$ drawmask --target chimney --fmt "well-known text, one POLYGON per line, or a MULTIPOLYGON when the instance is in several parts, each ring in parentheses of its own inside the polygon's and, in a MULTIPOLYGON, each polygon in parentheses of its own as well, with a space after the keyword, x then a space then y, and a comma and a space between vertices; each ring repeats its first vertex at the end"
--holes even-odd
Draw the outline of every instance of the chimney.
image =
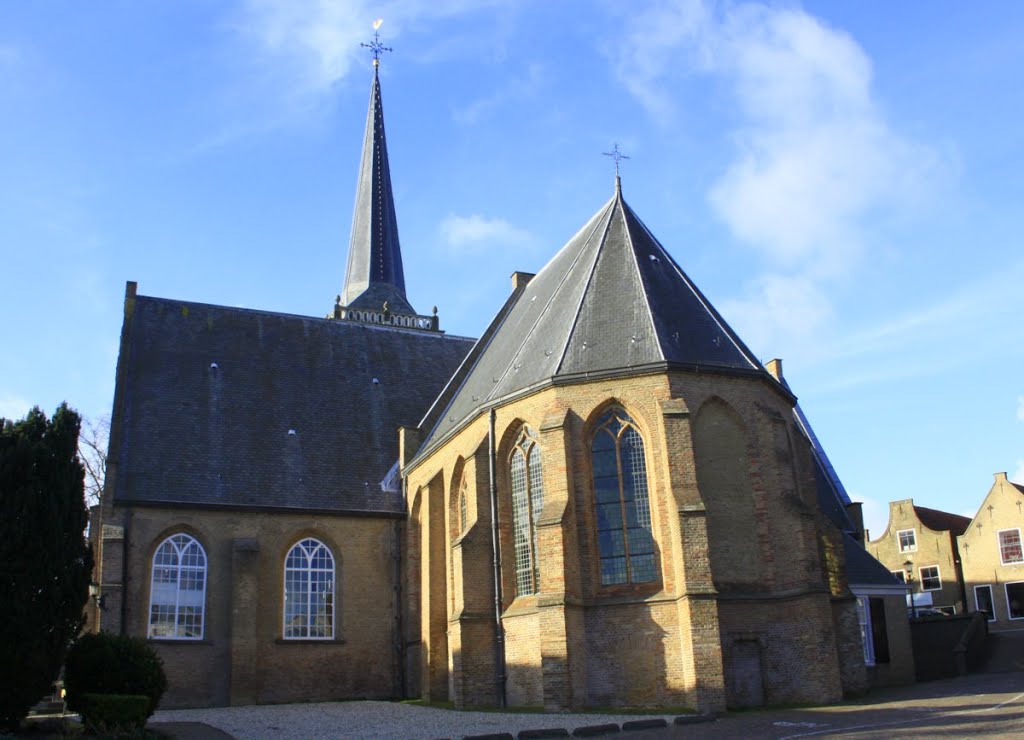
POLYGON ((778 381, 781 383, 783 378, 782 360, 777 358, 769 361, 765 366, 766 370, 778 381))
POLYGON ((521 271, 516 271, 511 274, 512 289, 515 291, 525 287, 532 279, 536 275, 533 273, 529 273, 521 271))
POLYGON ((995 482, 1003 482, 1007 481, 1007 472, 998 472, 994 474, 995 482))

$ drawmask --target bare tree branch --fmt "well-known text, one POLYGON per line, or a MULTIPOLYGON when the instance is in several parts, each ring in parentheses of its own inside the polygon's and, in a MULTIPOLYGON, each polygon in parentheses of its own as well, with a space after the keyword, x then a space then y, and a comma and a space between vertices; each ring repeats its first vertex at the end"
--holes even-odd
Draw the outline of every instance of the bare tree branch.
POLYGON ((85 494, 88 507, 99 503, 104 486, 109 442, 110 416, 104 415, 93 419, 83 417, 79 440, 78 455, 85 469, 85 494))

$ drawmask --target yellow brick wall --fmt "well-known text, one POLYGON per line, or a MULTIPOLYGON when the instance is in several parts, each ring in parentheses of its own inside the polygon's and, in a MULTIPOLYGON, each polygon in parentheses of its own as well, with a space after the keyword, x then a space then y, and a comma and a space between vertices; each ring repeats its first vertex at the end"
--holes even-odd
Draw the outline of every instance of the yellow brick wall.
MULTIPOLYGON (((990 630, 1024 629, 1024 619, 1011 619, 1007 601, 1006 583, 1024 583, 1024 563, 1014 563, 1004 564, 1001 557, 998 533, 1002 530, 1019 529, 1024 535, 1024 494, 1007 480, 1005 473, 997 473, 993 484, 964 535, 957 538, 961 556, 969 610, 976 611, 976 586, 991 585, 996 620, 989 624, 990 630)), ((1024 610, 1024 602, 1019 606, 1024 610)))
MULTIPOLYGON (((763 379, 673 372, 550 387, 496 409, 495 426, 502 597, 510 703, 549 706, 686 704, 715 710, 734 700, 729 688, 730 654, 738 638, 764 644, 765 701, 832 701, 841 695, 838 642, 818 540, 825 523, 817 511, 809 444, 793 427, 790 401, 763 379), (652 520, 660 577, 656 583, 601 587, 590 466, 590 441, 598 418, 613 402, 625 408, 644 439, 652 520), (543 457, 544 507, 539 526, 540 593, 516 598, 508 465, 510 450, 523 423, 539 436, 543 457), (716 585, 734 599, 720 602, 716 585)), ((450 593, 444 618, 450 654, 443 661, 456 706, 468 706, 491 697, 495 676, 487 415, 483 413, 405 471, 410 511, 418 512, 433 481, 445 480, 444 522, 448 551, 444 578, 432 577, 421 564, 409 565, 407 595, 450 593), (457 496, 462 474, 470 475, 469 523, 466 532, 457 531, 457 496), (471 629, 479 641, 465 639, 471 629)), ((426 641, 441 617, 421 611, 415 636, 426 641)), ((429 524, 413 517, 409 533, 410 548, 429 524)))

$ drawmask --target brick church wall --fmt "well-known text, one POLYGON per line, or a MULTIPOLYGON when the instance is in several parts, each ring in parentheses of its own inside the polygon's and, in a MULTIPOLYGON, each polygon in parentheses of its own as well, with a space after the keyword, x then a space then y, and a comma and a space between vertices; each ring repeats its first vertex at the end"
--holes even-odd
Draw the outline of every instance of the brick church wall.
POLYGON ((394 639, 395 519, 244 512, 199 511, 149 507, 128 509, 119 507, 114 510, 125 523, 128 570, 126 581, 125 632, 140 636, 147 635, 151 561, 155 550, 166 537, 182 532, 198 539, 208 558, 204 639, 200 640, 150 640, 164 661, 169 687, 160 706, 164 708, 360 698, 388 698, 397 694, 394 639), (335 638, 331 640, 282 640, 283 564, 290 547, 306 536, 320 540, 330 548, 335 560, 335 638))

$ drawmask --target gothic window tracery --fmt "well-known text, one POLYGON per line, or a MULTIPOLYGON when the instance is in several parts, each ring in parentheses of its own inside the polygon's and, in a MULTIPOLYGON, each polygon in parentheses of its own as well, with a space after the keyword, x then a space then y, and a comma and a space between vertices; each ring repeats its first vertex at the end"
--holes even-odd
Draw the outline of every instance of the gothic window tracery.
POLYGON ((524 426, 510 454, 510 472, 512 495, 513 538, 515 555, 516 596, 530 595, 537 592, 539 584, 537 521, 543 508, 543 483, 541 453, 534 433, 529 427, 524 426))
POLYGON ((204 634, 205 592, 207 569, 206 553, 197 540, 187 534, 179 533, 165 539, 154 553, 152 567, 148 637, 163 639, 202 639, 204 634))
POLYGON ((294 545, 286 555, 284 573, 283 633, 284 639, 332 639, 334 635, 334 593, 335 571, 334 559, 329 549, 320 540, 305 538, 294 545))
POLYGON ((600 563, 601 585, 654 582, 658 577, 656 564, 643 440, 633 421, 621 407, 612 407, 599 419, 592 443, 593 481, 600 563))

